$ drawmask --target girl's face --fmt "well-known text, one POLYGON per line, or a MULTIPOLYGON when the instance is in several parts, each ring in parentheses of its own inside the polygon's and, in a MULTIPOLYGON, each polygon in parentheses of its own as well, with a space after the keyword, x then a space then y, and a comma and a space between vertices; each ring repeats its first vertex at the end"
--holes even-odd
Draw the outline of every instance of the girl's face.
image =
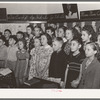
POLYGON ((44 35, 42 35, 41 38, 41 43, 43 46, 47 45, 47 37, 44 35))
POLYGON ((15 40, 12 38, 10 38, 9 41, 9 45, 11 45, 15 44, 15 40))
POLYGON ((81 45, 80 46, 78 42, 73 40, 72 42, 71 40, 71 51, 74 52, 80 49, 81 45))
POLYGON ((28 35, 32 34, 32 30, 29 26, 28 28, 27 26, 26 31, 28 34, 28 35))
POLYGON ((100 35, 98 35, 97 39, 97 43, 100 44, 100 35))
POLYGON ((10 36, 10 35, 9 31, 5 31, 4 34, 5 38, 9 38, 10 36))
POLYGON ((40 40, 38 39, 34 39, 34 46, 36 47, 40 46, 40 40))
POLYGON ((53 33, 49 28, 47 31, 46 29, 46 33, 50 35, 51 37, 53 33))
POLYGON ((86 31, 82 31, 82 36, 81 37, 83 42, 86 42, 90 40, 91 36, 92 35, 89 35, 86 31))
POLYGON ((35 36, 40 36, 40 29, 38 28, 34 28, 34 32, 35 36))
POLYGON ((90 57, 95 55, 96 53, 95 49, 94 51, 91 45, 89 44, 88 43, 85 47, 85 53, 86 57, 90 57))
POLYGON ((59 37, 63 38, 64 36, 64 30, 61 28, 59 28, 58 33, 58 37, 59 37))
POLYGON ((22 41, 19 41, 18 44, 19 49, 23 49, 24 47, 24 45, 22 41))
POLYGON ((66 34, 65 32, 66 36, 67 41, 68 40, 72 40, 73 38, 73 34, 71 30, 66 30, 66 34))

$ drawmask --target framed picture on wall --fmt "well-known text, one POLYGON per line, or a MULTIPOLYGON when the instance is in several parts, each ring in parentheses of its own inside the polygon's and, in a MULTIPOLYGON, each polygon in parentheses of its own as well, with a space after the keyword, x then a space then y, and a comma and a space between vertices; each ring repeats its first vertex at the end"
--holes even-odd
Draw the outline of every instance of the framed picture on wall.
POLYGON ((78 13, 78 9, 77 4, 62 4, 64 13, 65 14, 65 18, 68 19, 79 19, 78 13))

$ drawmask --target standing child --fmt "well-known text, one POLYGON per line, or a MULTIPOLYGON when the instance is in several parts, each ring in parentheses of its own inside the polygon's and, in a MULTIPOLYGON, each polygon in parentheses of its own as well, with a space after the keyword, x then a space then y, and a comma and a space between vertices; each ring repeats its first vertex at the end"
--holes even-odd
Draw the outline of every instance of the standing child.
POLYGON ((26 41, 24 40, 19 40, 18 45, 19 50, 17 52, 17 60, 16 73, 15 75, 17 82, 18 87, 21 83, 22 85, 25 80, 27 76, 27 72, 28 66, 29 55, 27 51, 26 50, 26 41))
POLYGON ((39 77, 45 79, 47 79, 48 78, 49 66, 50 61, 51 57, 51 55, 53 51, 52 47, 50 46, 52 42, 52 40, 49 34, 42 34, 41 37, 41 44, 42 44, 41 48, 40 55, 38 63, 39 77))
POLYGON ((71 50, 72 54, 70 54, 68 59, 69 59, 68 61, 68 65, 66 71, 65 80, 66 84, 65 88, 73 88, 71 85, 71 84, 73 81, 74 80, 75 80, 79 77, 80 69, 81 64, 85 57, 86 56, 81 54, 83 53, 80 52, 81 45, 82 43, 80 38, 76 39, 73 39, 71 42, 71 50))
POLYGON ((38 68, 38 63, 40 52, 40 45, 41 47, 40 37, 35 37, 34 42, 34 46, 36 47, 32 49, 30 53, 31 56, 30 65, 29 78, 28 77, 29 80, 33 78, 34 77, 38 77, 39 73, 38 68))
POLYGON ((6 63, 7 55, 7 47, 3 44, 5 44, 5 38, 6 37, 2 36, 0 38, 0 68, 4 68, 6 63))
POLYGON ((64 81, 64 77, 67 64, 67 58, 65 53, 62 49, 63 41, 61 37, 58 37, 54 40, 53 45, 53 49, 54 51, 51 57, 49 68, 49 78, 54 79, 54 81, 56 81, 60 84, 61 82, 61 85, 64 81))
POLYGON ((76 87, 79 83, 79 88, 86 89, 93 89, 91 88, 97 89, 95 88, 99 89, 100 87, 100 76, 99 78, 100 74, 100 64, 95 55, 97 54, 98 50, 97 45, 95 43, 91 42, 89 43, 87 43, 85 47, 85 53, 87 58, 83 61, 82 65, 81 74, 80 72, 80 77, 76 80, 73 82, 73 87, 76 87))
POLYGON ((17 39, 15 35, 11 35, 9 39, 9 46, 7 50, 7 60, 6 67, 10 68, 11 70, 15 72, 15 70, 17 59, 16 53, 18 50, 18 48, 16 44, 17 43, 17 39))

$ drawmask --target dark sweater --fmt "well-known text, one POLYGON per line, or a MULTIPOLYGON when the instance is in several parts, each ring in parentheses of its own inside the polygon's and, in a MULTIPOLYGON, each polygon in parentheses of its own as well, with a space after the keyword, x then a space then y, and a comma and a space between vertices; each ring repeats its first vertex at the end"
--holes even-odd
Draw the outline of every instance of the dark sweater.
POLYGON ((51 57, 49 68, 49 77, 60 78, 61 78, 62 81, 64 81, 65 72, 67 64, 67 57, 64 51, 63 50, 59 51, 57 54, 57 52, 53 52, 52 56, 51 57))

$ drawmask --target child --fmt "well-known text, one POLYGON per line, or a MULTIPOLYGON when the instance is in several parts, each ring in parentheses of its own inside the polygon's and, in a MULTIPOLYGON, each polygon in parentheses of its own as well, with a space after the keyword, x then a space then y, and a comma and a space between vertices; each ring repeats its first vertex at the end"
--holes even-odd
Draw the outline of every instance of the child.
POLYGON ((41 42, 40 41, 40 37, 35 37, 34 42, 34 46, 36 47, 32 49, 30 53, 31 56, 30 65, 29 78, 28 77, 29 80, 33 78, 34 77, 38 77, 39 73, 38 68, 38 62, 40 51, 41 42))
POLYGON ((89 42, 95 42, 97 37, 91 25, 85 25, 82 30, 81 32, 82 36, 81 36, 83 43, 83 48, 84 50, 84 46, 89 42))
POLYGON ((80 51, 81 46, 82 42, 80 38, 76 39, 73 39, 71 42, 71 50, 72 54, 70 56, 69 54, 68 66, 66 70, 65 80, 66 84, 65 88, 74 88, 71 86, 71 82, 73 82, 73 80, 77 79, 79 76, 80 70, 80 66, 85 57, 85 55, 82 55, 82 53, 80 51))
POLYGON ((34 28, 34 35, 35 37, 39 37, 41 35, 42 31, 43 30, 39 27, 37 26, 35 27, 34 28))
POLYGON ((11 35, 9 39, 9 47, 7 49, 7 62, 6 67, 10 68, 11 70, 15 72, 16 63, 17 59, 16 52, 18 51, 18 47, 16 46, 17 40, 16 36, 15 35, 11 35))
POLYGON ((41 44, 42 44, 40 53, 38 62, 38 66, 39 76, 40 78, 47 79, 48 78, 48 74, 49 68, 48 69, 49 66, 51 55, 53 51, 52 47, 50 46, 52 42, 52 40, 49 34, 42 34, 41 37, 41 44))
POLYGON ((58 82, 59 84, 64 82, 64 77, 67 64, 67 58, 65 53, 62 49, 63 41, 61 37, 57 37, 53 42, 53 49, 54 51, 51 57, 49 68, 49 80, 50 78, 55 80, 54 81, 58 80, 56 79, 60 80, 58 82))
POLYGON ((52 39, 52 41, 55 37, 55 32, 54 28, 50 27, 47 27, 46 29, 46 33, 50 35, 52 39))
POLYGON ((98 88, 96 89, 100 88, 100 76, 99 78, 100 74, 100 64, 95 55, 97 54, 98 50, 97 45, 95 43, 91 42, 90 42, 86 44, 85 49, 85 53, 87 58, 83 61, 82 65, 81 69, 82 68, 80 72, 80 75, 78 79, 74 81, 72 85, 74 86, 72 87, 76 87, 79 83, 79 88, 86 89, 91 89, 94 88, 94 89, 98 88))
POLYGON ((5 44, 8 48, 9 45, 9 39, 10 35, 12 35, 11 31, 8 29, 7 28, 4 32, 4 35, 6 39, 5 44))
POLYGON ((6 67, 5 66, 5 65, 7 57, 7 47, 3 44, 5 44, 5 38, 6 37, 2 36, 0 38, 0 68, 6 67))
POLYGON ((71 41, 73 38, 77 38, 78 36, 78 31, 77 30, 72 28, 73 29, 68 28, 67 30, 66 28, 65 35, 67 42, 66 41, 63 45, 63 49, 67 56, 70 54, 70 49, 71 41))
POLYGON ((20 40, 20 39, 24 39, 24 33, 20 31, 18 31, 16 35, 17 35, 17 39, 20 40))
POLYGON ((17 82, 18 87, 21 83, 22 85, 25 80, 27 76, 27 72, 28 66, 29 55, 27 51, 26 50, 26 44, 25 40, 19 40, 18 45, 19 50, 17 52, 17 63, 15 75, 17 82))
POLYGON ((65 37, 65 27, 59 27, 57 37, 61 37, 65 43, 67 41, 65 37))

